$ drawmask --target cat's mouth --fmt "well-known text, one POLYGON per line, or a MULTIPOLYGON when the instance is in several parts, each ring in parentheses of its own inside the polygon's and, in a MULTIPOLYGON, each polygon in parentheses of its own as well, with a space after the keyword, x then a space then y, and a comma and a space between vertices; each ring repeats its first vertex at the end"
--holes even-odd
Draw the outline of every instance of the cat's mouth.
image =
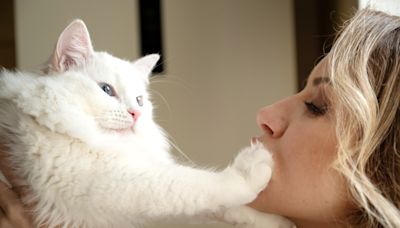
POLYGON ((123 134, 135 132, 137 121, 134 121, 132 117, 127 115, 123 115, 121 114, 120 116, 106 115, 102 115, 106 117, 99 119, 99 122, 98 120, 99 127, 108 132, 117 133, 123 133, 123 134))

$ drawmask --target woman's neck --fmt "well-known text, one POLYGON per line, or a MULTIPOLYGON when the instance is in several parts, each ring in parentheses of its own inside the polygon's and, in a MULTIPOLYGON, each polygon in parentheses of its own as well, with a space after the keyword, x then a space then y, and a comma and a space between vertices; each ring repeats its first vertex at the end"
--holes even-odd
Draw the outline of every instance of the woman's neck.
POLYGON ((313 221, 297 219, 289 219, 296 224, 296 228, 322 228, 320 227, 327 228, 344 228, 348 227, 344 222, 340 221, 333 221, 327 222, 317 221, 313 221))

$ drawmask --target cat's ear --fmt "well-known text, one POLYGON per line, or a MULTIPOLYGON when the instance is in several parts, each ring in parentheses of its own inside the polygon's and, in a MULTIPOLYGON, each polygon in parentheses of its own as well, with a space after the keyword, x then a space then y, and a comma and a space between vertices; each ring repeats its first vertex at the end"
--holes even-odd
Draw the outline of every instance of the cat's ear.
POLYGON ((77 19, 68 25, 60 35, 57 42, 56 47, 50 60, 47 71, 63 72, 66 71, 72 67, 76 67, 83 66, 87 61, 93 54, 93 47, 91 42, 89 33, 86 26, 82 20, 77 19))
POLYGON ((152 70, 153 70, 157 63, 160 58, 160 55, 156 54, 149 54, 151 55, 147 55, 137 60, 133 63, 135 67, 147 76, 150 75, 152 70))

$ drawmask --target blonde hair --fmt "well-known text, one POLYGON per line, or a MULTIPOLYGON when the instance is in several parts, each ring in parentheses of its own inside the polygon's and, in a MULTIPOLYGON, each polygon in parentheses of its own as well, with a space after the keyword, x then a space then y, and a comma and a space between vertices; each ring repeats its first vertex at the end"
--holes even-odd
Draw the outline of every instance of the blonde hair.
POLYGON ((352 197, 357 209, 348 217, 348 222, 351 226, 362 227, 386 227, 391 228, 400 227, 400 110, 400 17, 390 16, 382 12, 365 9, 358 12, 344 27, 328 55, 328 70, 332 85, 333 97, 332 101, 336 120, 336 132, 338 140, 338 156, 335 166, 347 179, 352 197))

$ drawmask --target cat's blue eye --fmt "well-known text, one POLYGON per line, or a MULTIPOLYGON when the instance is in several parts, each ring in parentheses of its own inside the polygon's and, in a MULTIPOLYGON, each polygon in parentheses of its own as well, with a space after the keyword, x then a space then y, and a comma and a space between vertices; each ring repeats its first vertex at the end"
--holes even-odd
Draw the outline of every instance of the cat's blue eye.
POLYGON ((138 96, 137 95, 136 100, 139 106, 143 106, 143 96, 138 96))
POLYGON ((100 87, 104 92, 110 96, 116 96, 116 94, 114 88, 110 85, 106 83, 98 83, 100 87))

